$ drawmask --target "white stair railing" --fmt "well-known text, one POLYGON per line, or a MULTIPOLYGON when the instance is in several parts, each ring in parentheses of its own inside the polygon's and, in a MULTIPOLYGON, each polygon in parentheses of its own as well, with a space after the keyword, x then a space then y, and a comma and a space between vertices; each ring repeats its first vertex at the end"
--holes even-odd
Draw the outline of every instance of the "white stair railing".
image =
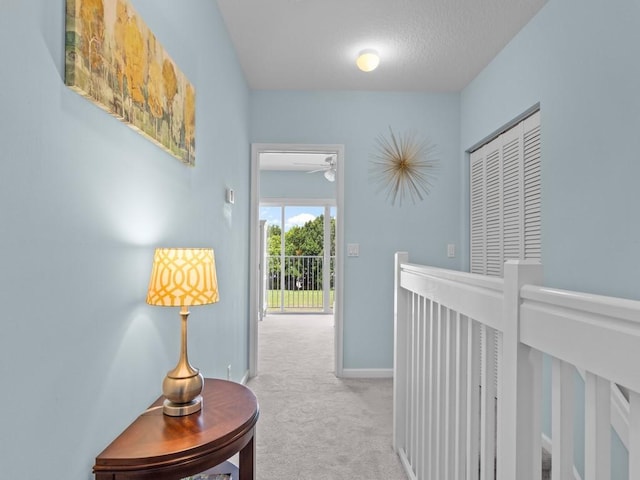
POLYGON ((585 480, 606 480, 610 478, 611 424, 611 382, 627 387, 630 399, 628 442, 630 479, 640 479, 640 302, 557 290, 540 287, 542 266, 525 261, 510 261, 505 264, 504 279, 409 264, 406 252, 396 256, 394 410, 394 445, 410 478, 417 480, 467 479, 530 480, 541 478, 541 441, 542 353, 552 357, 552 478, 556 480, 574 478, 574 382, 575 367, 586 372, 585 405, 585 480))

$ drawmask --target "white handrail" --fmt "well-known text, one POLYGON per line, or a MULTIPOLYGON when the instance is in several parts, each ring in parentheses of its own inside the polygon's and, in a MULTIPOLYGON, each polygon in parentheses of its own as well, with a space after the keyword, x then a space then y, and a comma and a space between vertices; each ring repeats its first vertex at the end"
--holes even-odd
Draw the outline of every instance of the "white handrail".
POLYGON ((612 318, 629 321, 636 325, 640 325, 640 301, 565 290, 544 287, 531 285, 524 285, 521 290, 521 297, 526 300, 531 300, 547 304, 591 314, 595 314, 612 318))
POLYGON ((438 303, 446 305, 450 308, 466 315, 474 315, 484 323, 494 328, 501 329, 501 312, 504 281, 500 278, 479 275, 411 264, 402 264, 400 271, 400 286, 407 290, 429 298, 438 303))
POLYGON ((640 366, 631 360, 640 359, 640 302, 636 301, 527 285, 521 289, 521 334, 520 341, 562 360, 635 391, 640 391, 640 366))

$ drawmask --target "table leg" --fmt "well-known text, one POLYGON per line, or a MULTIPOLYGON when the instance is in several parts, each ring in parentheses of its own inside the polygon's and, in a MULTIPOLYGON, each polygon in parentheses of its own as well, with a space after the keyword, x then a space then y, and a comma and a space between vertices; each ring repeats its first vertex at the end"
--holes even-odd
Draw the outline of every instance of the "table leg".
POLYGON ((253 433, 250 439, 246 446, 239 452, 239 480, 255 480, 255 436, 253 433))

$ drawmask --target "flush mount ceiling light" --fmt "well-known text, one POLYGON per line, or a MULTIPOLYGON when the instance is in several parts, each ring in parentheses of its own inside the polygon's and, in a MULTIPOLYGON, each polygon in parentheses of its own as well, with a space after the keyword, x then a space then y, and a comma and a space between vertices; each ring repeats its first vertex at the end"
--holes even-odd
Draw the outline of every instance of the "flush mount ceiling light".
POLYGON ((361 71, 366 72, 370 72, 376 69, 380 62, 380 58, 377 52, 371 49, 367 49, 360 52, 356 60, 356 64, 361 71))

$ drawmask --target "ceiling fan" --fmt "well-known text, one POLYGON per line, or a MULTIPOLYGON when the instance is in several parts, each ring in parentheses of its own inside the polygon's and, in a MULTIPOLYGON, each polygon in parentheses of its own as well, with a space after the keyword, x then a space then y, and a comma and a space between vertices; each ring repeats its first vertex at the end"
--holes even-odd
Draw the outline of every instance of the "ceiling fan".
MULTIPOLYGON (((326 165, 316 169, 308 171, 307 173, 311 173, 324 172, 324 177, 330 182, 334 182, 336 174, 336 161, 334 156, 327 156, 325 159, 326 165)), ((309 163, 305 165, 310 165, 316 167, 319 165, 315 164, 309 163)), ((301 163, 297 163, 297 165, 304 165, 301 163)))

